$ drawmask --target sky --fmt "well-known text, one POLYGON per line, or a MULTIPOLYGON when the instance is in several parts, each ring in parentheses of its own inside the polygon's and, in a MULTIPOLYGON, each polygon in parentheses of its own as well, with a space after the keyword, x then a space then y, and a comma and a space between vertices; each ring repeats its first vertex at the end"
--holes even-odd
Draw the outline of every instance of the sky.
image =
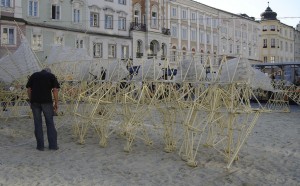
POLYGON ((233 13, 237 14, 242 13, 244 13, 251 17, 254 17, 258 20, 260 20, 260 14, 265 11, 268 6, 268 1, 270 7, 273 11, 277 13, 277 17, 281 22, 290 26, 296 27, 296 26, 300 21, 300 0, 194 0, 203 4, 233 13))

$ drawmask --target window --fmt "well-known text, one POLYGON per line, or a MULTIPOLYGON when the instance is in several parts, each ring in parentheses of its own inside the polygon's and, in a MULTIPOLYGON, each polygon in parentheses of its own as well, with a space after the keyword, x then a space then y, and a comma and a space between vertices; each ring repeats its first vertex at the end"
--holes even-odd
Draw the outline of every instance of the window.
POLYGON ((280 49, 282 52, 283 48, 283 41, 280 41, 280 49))
POLYGON ((187 40, 187 28, 186 27, 182 27, 182 32, 181 36, 183 40, 187 40))
POLYGON ((157 28, 157 12, 152 12, 151 23, 151 27, 153 28, 157 28))
POLYGON ((105 28, 108 29, 113 29, 113 16, 111 15, 105 15, 105 28))
POLYGON ((102 56, 102 43, 93 43, 93 57, 96 58, 101 58, 102 56))
POLYGON ((136 58, 141 58, 143 56, 143 52, 142 48, 143 44, 141 40, 138 40, 137 43, 137 52, 136 50, 137 54, 136 52, 136 58))
POLYGON ((206 25, 210 27, 211 27, 211 20, 213 20, 209 17, 207 17, 206 20, 206 25))
POLYGON ((129 58, 129 46, 127 46, 123 45, 121 49, 121 58, 124 59, 129 58))
POLYGON ((116 45, 110 44, 108 46, 108 57, 111 58, 116 58, 116 45))
POLYGON ((173 7, 172 8, 172 12, 171 16, 173 17, 177 17, 177 8, 173 7))
POLYGON ((287 53, 288 49, 288 43, 286 41, 285 46, 285 50, 287 53))
POLYGON ((240 45, 238 45, 237 44, 236 49, 237 54, 240 54, 240 45))
POLYGON ((99 15, 100 14, 91 12, 90 15, 90 26, 93 27, 99 27, 99 15))
POLYGON ((219 19, 215 18, 212 20, 213 28, 217 28, 218 26, 218 20, 219 19))
POLYGON ((270 62, 273 63, 275 62, 275 56, 271 56, 270 58, 270 62))
POLYGON ((197 21, 197 17, 195 12, 192 12, 191 15, 191 22, 196 22, 197 21))
POLYGON ((271 40, 271 48, 275 48, 275 39, 273 37, 271 40))
POLYGON ((199 40, 200 38, 200 43, 203 43, 204 45, 205 41, 205 33, 202 31, 200 31, 200 36, 199 40))
POLYGON ((196 30, 192 29, 191 32, 191 39, 192 41, 196 41, 197 37, 196 39, 196 30))
POLYGON ((1 45, 15 45, 16 43, 16 37, 15 28, 13 27, 2 27, 1 34, 1 45))
POLYGON ((171 35, 173 38, 177 38, 178 37, 177 32, 177 26, 173 25, 172 26, 172 30, 171 35))
POLYGON ((73 22, 75 23, 79 23, 80 21, 80 10, 78 9, 73 9, 73 22))
POLYGON ((229 47, 229 53, 233 53, 233 44, 230 44, 229 47))
POLYGON ((207 37, 206 38, 207 44, 210 44, 211 42, 211 36, 208 32, 206 35, 207 37))
POLYGON ((52 7, 52 12, 51 16, 52 14, 52 19, 57 19, 55 20, 60 19, 60 6, 58 5, 53 4, 52 7))
POLYGON ((64 44, 64 40, 63 36, 57 36, 54 38, 54 42, 56 45, 60 45, 63 46, 64 44))
POLYGON ((249 56, 253 55, 252 54, 252 49, 253 48, 249 47, 249 56))
POLYGON ((33 34, 32 37, 32 50, 42 50, 42 35, 40 34, 33 34))
POLYGON ((275 31, 275 25, 271 25, 270 28, 271 31, 275 31))
POLYGON ((267 39, 263 39, 263 48, 267 48, 267 39))
POLYGON ((1 0, 1 6, 6 7, 11 7, 11 0, 1 0))
POLYGON ((84 48, 84 43, 83 39, 77 39, 76 42, 76 48, 84 48))
POLYGON ((267 64, 267 61, 268 57, 266 56, 265 55, 263 60, 265 64, 266 62, 267 64))
POLYGON ((127 5, 126 4, 126 0, 119 0, 119 4, 127 5))
POLYGON ((36 0, 30 0, 28 3, 28 15, 30 16, 37 17, 38 15, 38 1, 36 0))
POLYGON ((119 17, 119 25, 118 23, 119 30, 126 30, 126 18, 124 17, 119 17))
POLYGON ((187 10, 183 9, 182 12, 182 19, 187 19, 187 10))
POLYGON ((140 14, 138 10, 135 10, 134 15, 134 20, 135 24, 139 23, 139 16, 140 18, 139 14, 140 14))
POLYGON ((266 25, 263 26, 263 31, 267 31, 268 26, 266 25))
POLYGON ((203 15, 199 15, 198 18, 199 16, 199 24, 202 25, 204 24, 204 19, 203 15))
POLYGON ((290 44, 290 51, 292 54, 293 50, 293 44, 290 44))

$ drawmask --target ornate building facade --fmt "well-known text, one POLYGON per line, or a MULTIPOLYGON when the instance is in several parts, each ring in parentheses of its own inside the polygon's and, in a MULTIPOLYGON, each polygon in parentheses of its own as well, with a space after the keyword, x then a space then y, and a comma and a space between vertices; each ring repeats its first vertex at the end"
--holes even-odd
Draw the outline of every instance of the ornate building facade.
POLYGON ((277 18, 277 13, 272 11, 272 9, 268 6, 266 10, 261 15, 261 24, 262 28, 261 35, 261 46, 260 44, 261 55, 260 60, 264 63, 271 62, 269 63, 290 62, 295 62, 294 55, 294 33, 295 29, 291 26, 281 23, 277 18))

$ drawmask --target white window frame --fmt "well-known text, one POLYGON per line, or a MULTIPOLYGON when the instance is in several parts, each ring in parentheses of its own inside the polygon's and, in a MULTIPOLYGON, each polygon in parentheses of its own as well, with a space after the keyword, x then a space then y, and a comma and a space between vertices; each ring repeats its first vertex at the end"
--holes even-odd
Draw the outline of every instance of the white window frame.
POLYGON ((91 12, 90 13, 90 27, 99 27, 99 13, 91 12))
POLYGON ((1 0, 1 7, 12 7, 12 3, 11 0, 1 0))
POLYGON ((195 12, 191 12, 191 22, 196 23, 197 21, 197 13, 195 12))
POLYGON ((105 16, 105 29, 113 29, 113 15, 107 14, 105 16))
POLYGON ((151 12, 151 28, 157 28, 158 26, 158 18, 157 20, 158 15, 157 11, 152 10, 154 11, 151 12), (152 15, 155 14, 155 16, 152 15))
POLYGON ((114 44, 109 44, 108 47, 108 58, 116 58, 116 45, 114 44))
POLYGON ((119 17, 118 22, 118 29, 121 30, 126 30, 126 17, 119 17))
POLYGON ((275 48, 276 47, 275 38, 271 38, 271 48, 275 48))
POLYGON ((200 14, 198 15, 199 23, 200 25, 204 25, 204 15, 200 14))
POLYGON ((126 59, 129 58, 129 46, 127 45, 122 45, 121 48, 122 46, 121 51, 121 57, 122 59, 126 59))
POLYGON ((29 0, 28 3, 28 16, 34 17, 38 17, 39 15, 39 1, 37 0, 29 0))
POLYGON ((182 19, 186 20, 187 18, 187 10, 186 9, 182 9, 181 14, 182 12, 181 17, 182 19))
POLYGON ((175 18, 176 16, 177 18, 177 8, 176 7, 172 7, 172 9, 171 16, 175 18))
POLYGON ((196 29, 191 29, 191 41, 196 41, 197 39, 197 34, 196 29))
POLYGON ((73 15, 72 13, 73 17, 72 15, 73 19, 73 23, 80 23, 81 21, 81 12, 80 8, 73 8, 73 15))
POLYGON ((15 46, 16 44, 16 27, 12 26, 3 26, 2 24, 1 29, 1 45, 4 46, 2 45, 11 46, 15 46), (4 29, 8 30, 7 31, 7 36, 6 34, 7 38, 6 39, 4 38, 5 34, 4 33, 4 29), (9 30, 13 30, 13 36, 10 36, 9 31, 9 30), (4 42, 5 41, 7 42, 4 42), (10 42, 11 41, 13 42, 10 42))
POLYGON ((102 58, 103 56, 103 44, 101 43, 93 43, 93 57, 96 58, 102 58))
POLYGON ((51 19, 54 20, 60 20, 61 18, 61 6, 58 4, 52 4, 51 7, 51 19), (55 6, 55 14, 53 14, 53 9, 55 6))
POLYGON ((43 48, 43 37, 42 33, 32 33, 31 46, 32 50, 37 51, 41 51, 43 48))

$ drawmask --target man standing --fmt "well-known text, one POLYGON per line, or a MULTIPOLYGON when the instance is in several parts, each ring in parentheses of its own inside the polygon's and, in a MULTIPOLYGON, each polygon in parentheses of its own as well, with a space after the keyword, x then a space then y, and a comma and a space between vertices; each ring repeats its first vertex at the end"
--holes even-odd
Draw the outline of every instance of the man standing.
POLYGON ((58 90, 60 87, 58 82, 55 76, 51 72, 50 68, 46 68, 41 71, 34 73, 31 75, 26 85, 28 95, 31 105, 32 112, 34 121, 35 131, 34 131, 37 143, 37 149, 43 152, 44 148, 44 139, 42 123, 42 112, 45 119, 47 130, 47 134, 49 146, 49 150, 58 150, 57 139, 57 132, 55 128, 53 117, 57 111, 58 107, 58 90), (53 106, 52 93, 54 98, 54 104, 53 106))

